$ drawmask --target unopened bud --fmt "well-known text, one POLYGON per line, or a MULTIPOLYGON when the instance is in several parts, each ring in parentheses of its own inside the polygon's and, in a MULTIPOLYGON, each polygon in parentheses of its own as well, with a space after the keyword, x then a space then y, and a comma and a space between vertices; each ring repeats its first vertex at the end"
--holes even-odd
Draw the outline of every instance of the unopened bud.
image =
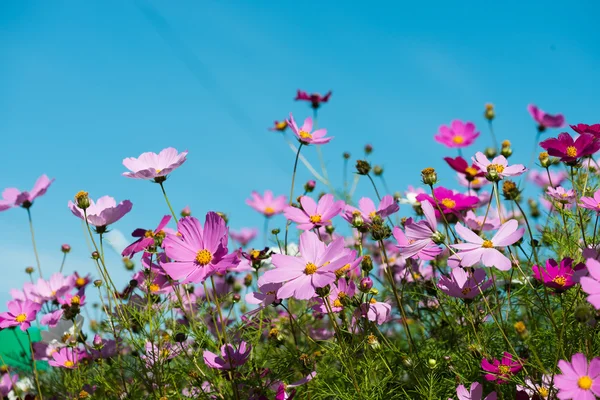
POLYGON ((368 293, 371 289, 373 286, 373 282, 371 278, 369 277, 363 277, 359 283, 359 290, 364 293, 368 293))
POLYGON ((31 275, 34 271, 34 268, 30 266, 28 267, 26 267, 25 271, 26 273, 31 275))
POLYGON ((90 205, 90 201, 89 197, 88 192, 83 191, 79 191, 75 196, 75 201, 78 207, 83 210, 87 209, 90 205))
POLYGON ((356 165, 356 169, 358 174, 361 175, 368 175, 371 169, 370 165, 367 161, 363 160, 357 160, 356 165))
POLYGON ((366 146, 365 144, 364 151, 366 155, 367 155, 371 153, 372 153, 373 149, 372 145, 368 144, 366 146))
POLYGON ((484 116, 487 120, 492 121, 495 117, 495 112, 493 104, 489 103, 488 102, 485 106, 484 116))
POLYGON ((183 208, 180 213, 181 217, 186 217, 191 216, 191 210, 189 206, 187 206, 183 208))
POLYGON ((347 160, 351 157, 350 153, 346 152, 343 153, 343 157, 346 161, 347 160))
POLYGON ((70 252, 71 250, 71 246, 68 244, 63 244, 61 247, 61 252, 65 253, 66 254, 70 252))
POLYGON ((316 183, 314 180, 310 180, 304 185, 304 189, 306 193, 310 193, 311 192, 315 189, 316 183))
POLYGON ((432 186, 436 184, 438 179, 437 174, 434 168, 429 167, 422 170, 421 173, 422 182, 427 185, 432 186))
POLYGON ((100 254, 96 251, 93 251, 91 254, 92 259, 97 260, 100 258, 100 254))
POLYGON ((238 303, 241 299, 241 297, 239 293, 236 293, 232 295, 232 299, 233 303, 238 303))
POLYGON ((373 172, 375 176, 381 176, 383 173, 383 168, 380 166, 376 166, 373 168, 373 172))
POLYGON ((428 359, 427 363, 430 368, 435 368, 437 364, 437 361, 434 359, 428 359))
POLYGON ((328 285, 324 286, 326 287, 316 288, 315 291, 319 296, 323 297, 327 296, 330 292, 330 286, 328 285))
POLYGON ((432 241, 436 244, 440 245, 444 243, 446 238, 444 234, 438 231, 436 231, 431 237, 432 241))
POLYGON ((123 260, 124 265, 126 269, 130 271, 134 269, 135 265, 133 261, 127 257, 124 257, 123 260))
POLYGON ((502 142, 501 151, 500 153, 506 158, 510 157, 512 154, 512 150, 510 141, 506 140, 502 142))
POLYGON ((492 147, 489 147, 485 149, 484 154, 489 158, 493 158, 497 155, 497 151, 496 149, 492 147))
POLYGON ((361 268, 363 272, 369 273, 373 268, 373 263, 372 259, 370 255, 365 255, 362 260, 361 263, 361 268))
POLYGON ((93 281, 95 287, 101 287, 103 283, 102 280, 96 279, 98 280, 94 280, 94 283, 93 281))
POLYGON ((99 334, 95 334, 93 340, 93 344, 94 348, 99 349, 101 349, 103 346, 103 341, 100 335, 99 334))
POLYGON ((548 168, 551 164, 551 161, 547 152, 541 152, 539 155, 538 160, 540 161, 540 165, 544 168, 548 168))
POLYGON ((253 279, 253 278, 252 274, 247 274, 244 278, 244 285, 247 287, 251 286, 253 279))
POLYGON ((332 225, 328 225, 325 227, 325 231, 330 235, 332 235, 334 233, 335 229, 336 228, 332 225))
POLYGON ((174 337, 175 342, 180 343, 184 342, 187 340, 187 336, 186 334, 182 332, 178 332, 174 337))
POLYGON ((519 321, 514 324, 514 328, 517 333, 522 337, 523 337, 527 334, 527 330, 525 324, 521 321, 519 321))
POLYGON ((505 180, 502 187, 503 195, 506 200, 517 200, 520 194, 519 190, 514 182, 509 180, 505 180))
POLYGON ((278 228, 273 229, 271 232, 273 235, 278 235, 280 233, 280 229, 278 228))

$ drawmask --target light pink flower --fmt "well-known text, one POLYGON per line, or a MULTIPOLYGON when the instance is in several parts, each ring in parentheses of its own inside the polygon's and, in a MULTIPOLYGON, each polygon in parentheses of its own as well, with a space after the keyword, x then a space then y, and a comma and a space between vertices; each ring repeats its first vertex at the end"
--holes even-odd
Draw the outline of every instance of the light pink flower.
POLYGON ((402 257, 409 258, 415 256, 422 259, 434 259, 442 250, 437 246, 436 242, 440 244, 443 239, 443 235, 437 231, 437 222, 434 209, 430 202, 424 200, 421 204, 425 219, 416 222, 408 221, 405 225, 405 234, 397 227, 394 228, 393 234, 398 243, 398 247, 402 257))
POLYGON ((247 199, 246 203, 257 211, 268 217, 281 213, 285 208, 288 204, 287 201, 287 197, 283 195, 276 197, 273 196, 273 192, 267 189, 262 197, 258 192, 254 191, 251 194, 251 199, 247 199))
POLYGON ((589 276, 581 277, 580 279, 580 283, 583 291, 588 294, 587 301, 591 304, 597 309, 600 309, 600 262, 592 258, 588 258, 586 262, 587 269, 589 273, 589 276))
POLYGON ((174 148, 165 148, 158 154, 150 152, 143 153, 137 158, 130 157, 123 160, 123 165, 132 172, 124 172, 123 175, 130 178, 149 180, 159 178, 166 179, 167 175, 179 167, 186 161, 187 151, 180 153, 174 148))
POLYGON ((243 341, 242 341, 237 349, 231 344, 222 345, 221 350, 221 357, 207 350, 202 354, 206 365, 211 368, 222 370, 231 370, 243 365, 248 359, 251 352, 252 346, 243 341))
POLYGON ((581 353, 573 354, 570 362, 563 360, 558 361, 558 366, 563 373, 554 377, 554 386, 559 390, 557 396, 560 399, 589 400, 594 400, 600 396, 600 357, 593 358, 589 364, 585 355, 581 353))
POLYGON ((545 189, 548 186, 550 186, 550 179, 553 186, 561 185, 568 177, 568 174, 564 171, 560 171, 556 172, 550 171, 550 177, 548 177, 548 173, 544 170, 544 171, 535 170, 531 170, 527 176, 528 180, 533 182, 540 187, 545 189))
POLYGON ((362 303, 356 310, 354 314, 354 318, 359 318, 357 317, 365 318, 380 325, 386 322, 390 319, 391 313, 391 306, 384 302, 379 302, 374 298, 372 298, 369 303, 362 303))
POLYGON ((554 188, 549 186, 546 191, 547 195, 562 204, 569 204, 573 203, 576 199, 576 195, 575 191, 571 189, 567 190, 561 186, 554 188))
POLYGON ((238 231, 233 231, 232 229, 229 233, 231 238, 237 242, 242 246, 245 246, 257 236, 258 232, 257 228, 242 228, 238 231))
POLYGON ((314 144, 317 145, 326 144, 334 138, 332 137, 324 137, 327 133, 327 129, 318 129, 313 132, 311 132, 313 128, 313 122, 311 117, 306 118, 301 128, 299 128, 296 123, 293 117, 292 113, 290 113, 290 117, 287 122, 299 142, 306 145, 314 144))
POLYGON ((521 175, 526 171, 526 167, 521 164, 508 165, 507 159, 501 155, 496 157, 490 162, 488 158, 481 152, 477 152, 475 156, 472 160, 482 171, 487 171, 488 175, 494 170, 500 180, 506 177, 512 177, 521 175))
POLYGON ((343 200, 335 201, 333 194, 326 194, 319 199, 318 204, 309 196, 301 196, 300 201, 302 209, 291 206, 285 207, 284 214, 286 218, 294 222, 298 223, 298 228, 304 230, 311 230, 317 227, 331 225, 331 219, 339 214, 345 204, 343 200))
POLYGON ((594 211, 598 214, 600 214, 600 190, 598 190, 594 193, 593 197, 589 197, 583 196, 580 199, 581 203, 579 205, 583 208, 589 209, 594 211))
POLYGON ((52 275, 47 281, 41 278, 38 279, 35 289, 40 298, 45 301, 52 301, 64 295, 75 287, 75 277, 71 275, 65 277, 62 273, 58 272, 52 275))
MULTIPOLYGON (((132 207, 131 201, 125 200, 117 204, 114 198, 108 196, 104 196, 99 198, 96 203, 90 198, 90 206, 85 210, 89 224, 94 226, 97 228, 103 228, 118 221, 125 215, 131 211, 132 207)), ((74 215, 83 220, 84 218, 84 211, 71 201, 69 201, 68 206, 74 215)))
POLYGON ((366 224, 370 224, 372 219, 377 215, 381 218, 385 218, 399 211, 399 206, 391 195, 387 195, 382 198, 378 207, 376 209, 374 202, 369 197, 364 197, 359 200, 359 208, 348 205, 345 206, 342 216, 348 223, 353 223, 355 215, 360 215, 366 224))
POLYGON ((437 284, 440 290, 450 296, 457 298, 472 299, 481 294, 481 292, 485 290, 491 286, 493 282, 490 280, 486 280, 486 272, 482 269, 475 269, 470 277, 463 268, 458 267, 452 269, 450 277, 442 276, 437 284))
MULTIPOLYGON (((473 382, 470 387, 468 391, 464 385, 459 385, 456 389, 458 400, 481 400, 483 395, 483 386, 477 382, 473 382)), ((496 392, 492 392, 486 396, 483 400, 496 400, 497 396, 496 392)))
POLYGON ((0 211, 3 211, 13 207, 18 207, 29 208, 37 197, 44 195, 51 184, 53 183, 54 179, 50 179, 45 175, 38 178, 30 192, 26 191, 21 191, 16 188, 8 188, 3 191, 2 195, 2 199, 0 199, 0 211))
POLYGON ((56 367, 70 369, 75 369, 80 361, 85 357, 85 352, 78 348, 67 347, 63 347, 58 350, 52 353, 52 359, 48 361, 49 365, 56 367))
POLYGON ((467 243, 454 244, 450 246, 460 251, 457 255, 460 260, 460 264, 464 267, 472 266, 480 262, 485 266, 490 267, 495 267, 503 272, 511 269, 511 261, 497 249, 511 245, 518 241, 524 235, 524 228, 518 228, 518 222, 513 219, 504 223, 490 241, 479 236, 459 223, 455 225, 456 233, 467 243))
POLYGON ((477 217, 473 211, 468 211, 464 219, 465 224, 471 229, 475 231, 486 231, 495 230, 499 228, 501 224, 499 219, 492 216, 497 215, 497 211, 493 208, 491 206, 486 219, 485 214, 478 216, 477 217))

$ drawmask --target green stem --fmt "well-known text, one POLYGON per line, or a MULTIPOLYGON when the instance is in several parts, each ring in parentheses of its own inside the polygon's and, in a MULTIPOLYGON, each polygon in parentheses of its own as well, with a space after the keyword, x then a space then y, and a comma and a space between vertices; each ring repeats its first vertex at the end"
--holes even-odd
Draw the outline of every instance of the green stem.
POLYGON ((35 239, 34 229, 31 214, 30 208, 26 208, 28 214, 29 226, 31 234, 31 237, 33 248, 34 253, 36 260, 38 271, 40 278, 43 278, 42 274, 41 265, 35 239))
POLYGON ((174 219, 177 224, 178 220, 178 219, 171 205, 167 195, 164 187, 163 182, 159 182, 159 184, 160 186, 166 202, 174 219))
POLYGON ((26 331, 29 343, 31 358, 32 365, 33 371, 38 393, 40 397, 40 400, 43 400, 43 397, 39 380, 37 368, 34 354, 31 337, 29 332, 28 330, 26 331))
MULTIPOLYGON (((289 205, 291 206, 293 202, 293 196, 295 180, 297 170, 298 162, 298 161, 303 143, 300 143, 295 159, 293 171, 291 185, 289 200, 289 205)), ((288 253, 287 244, 288 246, 288 233, 290 224, 290 220, 287 220, 286 225, 285 239, 284 242, 285 247, 284 248, 286 256, 288 253)))

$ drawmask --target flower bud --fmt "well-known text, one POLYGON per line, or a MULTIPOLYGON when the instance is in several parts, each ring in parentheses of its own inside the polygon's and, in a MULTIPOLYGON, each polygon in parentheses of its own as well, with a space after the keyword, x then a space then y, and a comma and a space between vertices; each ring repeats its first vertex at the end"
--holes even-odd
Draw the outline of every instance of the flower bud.
POLYGON ((372 334, 371 334, 367 336, 367 341, 368 345, 372 347, 373 350, 377 350, 380 348, 380 344, 376 336, 372 334))
POLYGON ((180 213, 181 217, 186 217, 191 216, 191 210, 189 206, 187 206, 183 208, 180 213))
POLYGON ((368 155, 372 153, 373 149, 372 145, 368 144, 366 144, 364 148, 364 151, 366 155, 368 155))
POLYGON ((361 268, 363 272, 369 273, 373 268, 373 263, 372 259, 370 255, 365 255, 362 260, 361 263, 361 268))
POLYGON ((360 282, 359 283, 359 290, 364 293, 368 293, 370 291, 373 286, 373 282, 371 278, 367 276, 367 277, 362 278, 360 282))
POLYGON ((278 228, 273 229, 271 232, 273 235, 278 235, 280 233, 280 229, 278 228))
POLYGON ((343 153, 343 158, 346 160, 348 160, 350 157, 351 156, 350 153, 346 152, 343 153))
POLYGON ((182 332, 178 332, 174 337, 175 342, 180 343, 184 342, 187 340, 187 336, 186 334, 182 332))
POLYGON ((70 252, 71 250, 71 246, 68 244, 63 244, 61 247, 61 252, 65 253, 66 254, 70 252))
POLYGON ((314 180, 310 180, 304 185, 304 189, 306 193, 309 193, 313 191, 316 185, 316 183, 314 180))
POLYGON ((485 176, 488 181, 492 182, 496 182, 500 180, 501 179, 499 175, 496 167, 492 164, 491 164, 487 166, 487 172, 485 176))
POLYGON ((325 231, 330 235, 332 235, 334 233, 335 229, 336 228, 332 225, 328 225, 325 227, 325 231))
POLYGON ((438 179, 437 174, 434 168, 429 167, 424 169, 421 172, 422 182, 427 185, 432 186, 436 184, 438 179))
POLYGON ((381 176, 383 173, 383 168, 380 166, 376 166, 373 168, 373 172, 375 176, 381 176))
POLYGON ((25 272, 30 275, 34 272, 34 268, 30 266, 28 267, 26 267, 25 272))
POLYGON ((528 334, 527 329, 525 325, 522 321, 519 321, 514 324, 514 328, 518 335, 524 338, 529 335, 528 334))
POLYGON ((487 103, 485 106, 484 116, 487 120, 491 122, 495 117, 494 105, 490 103, 487 103))
POLYGON ((103 346, 103 341, 100 335, 99 334, 95 334, 93 340, 93 344, 94 348, 99 349, 101 349, 103 346))
POLYGON ((509 180, 505 180, 502 187, 503 195, 506 200, 517 200, 520 194, 520 190, 519 190, 514 182, 509 180))
POLYGON ((353 213, 352 224, 353 227, 357 228, 357 229, 362 227, 364 224, 364 219, 359 211, 357 211, 353 213))
POLYGON ((358 174, 361 175, 368 175, 371 169, 370 165, 367 161, 363 160, 357 160, 356 165, 356 169, 358 174))
POLYGON ((93 282, 95 287, 101 287, 103 283, 102 280, 98 279, 97 280, 93 280, 95 281, 93 282))
POLYGON ((89 197, 88 192, 83 191, 79 191, 75 196, 75 200, 76 204, 79 208, 83 210, 87 209, 90 205, 90 201, 89 197))
POLYGON ((238 303, 241 299, 241 297, 239 293, 236 293, 232 295, 232 299, 233 303, 238 303))
POLYGON ((551 161, 547 152, 540 152, 538 159, 540 161, 540 165, 544 168, 548 168, 551 164, 551 161))
POLYGON ((577 321, 581 323, 585 323, 588 322, 592 315, 588 306, 584 304, 579 304, 575 310, 574 314, 577 321))
POLYGON ((97 251, 93 251, 91 254, 92 259, 97 260, 101 257, 100 256, 98 252, 97 251))
POLYGON ((326 285, 325 287, 317 288, 316 287, 315 291, 320 297, 323 297, 327 296, 330 292, 330 285, 326 285))
POLYGON ((510 157, 512 154, 512 150, 510 141, 506 140, 502 142, 501 149, 501 155, 502 155, 506 158, 510 157))
POLYGON ((438 231, 436 231, 432 236, 431 238, 434 243, 438 245, 440 245, 444 243, 446 238, 444 234, 438 231))
POLYGON ((489 158, 493 158, 497 155, 497 151, 496 149, 492 147, 489 147, 485 149, 484 154, 489 158))
POLYGON ((124 265, 126 269, 130 271, 134 269, 135 265, 133 261, 127 257, 124 257, 123 260, 124 265))
POLYGON ((252 274, 247 274, 244 278, 244 285, 247 287, 251 286, 253 279, 253 278, 252 274))
POLYGON ((428 359, 427 363, 430 368, 435 368, 437 364, 437 361, 434 359, 428 359))

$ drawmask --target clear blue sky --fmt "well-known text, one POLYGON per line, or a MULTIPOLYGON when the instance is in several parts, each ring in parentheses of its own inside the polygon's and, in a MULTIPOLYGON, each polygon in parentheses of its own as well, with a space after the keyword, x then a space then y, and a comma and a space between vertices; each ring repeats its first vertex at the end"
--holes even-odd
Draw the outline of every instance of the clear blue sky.
MULTIPOLYGON (((514 144, 515 161, 528 162, 536 129, 525 109, 530 101, 548 111, 565 113, 568 122, 597 122, 600 50, 596 18, 600 10, 598 1, 542 2, 505 1, 488 4, 479 1, 381 2, 341 2, 253 1, 12 1, 0 1, 0 158, 4 166, 0 187, 30 188, 42 172, 57 179, 51 190, 32 207, 46 276, 60 262, 59 246, 65 241, 74 247, 66 270, 93 271, 78 220, 70 214, 65 203, 79 190, 87 190, 94 199, 105 194, 134 202, 133 211, 114 227, 128 235, 135 227, 154 227, 167 210, 157 185, 121 177, 123 158, 171 146, 190 151, 188 162, 165 183, 176 210, 189 204, 197 217, 212 209, 228 212, 233 227, 262 226, 262 218, 243 204, 250 191, 270 188, 280 194, 288 194, 294 156, 277 134, 267 131, 273 120, 284 118, 291 111, 300 119, 311 114, 307 104, 293 102, 296 89, 333 93, 330 103, 321 108, 319 123, 336 138, 323 149, 333 180, 341 186, 341 153, 346 150, 357 156, 367 141, 375 147, 372 160, 383 165, 391 190, 404 190, 407 185, 418 183, 420 170, 427 166, 442 167, 441 157, 450 153, 432 139, 439 126, 456 118, 475 122, 482 132, 478 148, 491 144, 482 113, 485 102, 495 103, 497 111, 496 130, 500 140, 509 138, 514 144)), ((4 303, 6 290, 23 282, 22 268, 34 264, 24 210, 16 209, 0 214, 0 302, 4 303)), ((455 188, 453 174, 442 172, 443 184, 455 188)), ((116 256, 112 267, 125 283, 125 276, 116 256)), ((358 193, 373 195, 367 182, 361 182, 358 193)), ((301 185, 310 176, 301 168, 298 181, 301 185)), ((314 148, 304 152, 317 165, 314 148)))

